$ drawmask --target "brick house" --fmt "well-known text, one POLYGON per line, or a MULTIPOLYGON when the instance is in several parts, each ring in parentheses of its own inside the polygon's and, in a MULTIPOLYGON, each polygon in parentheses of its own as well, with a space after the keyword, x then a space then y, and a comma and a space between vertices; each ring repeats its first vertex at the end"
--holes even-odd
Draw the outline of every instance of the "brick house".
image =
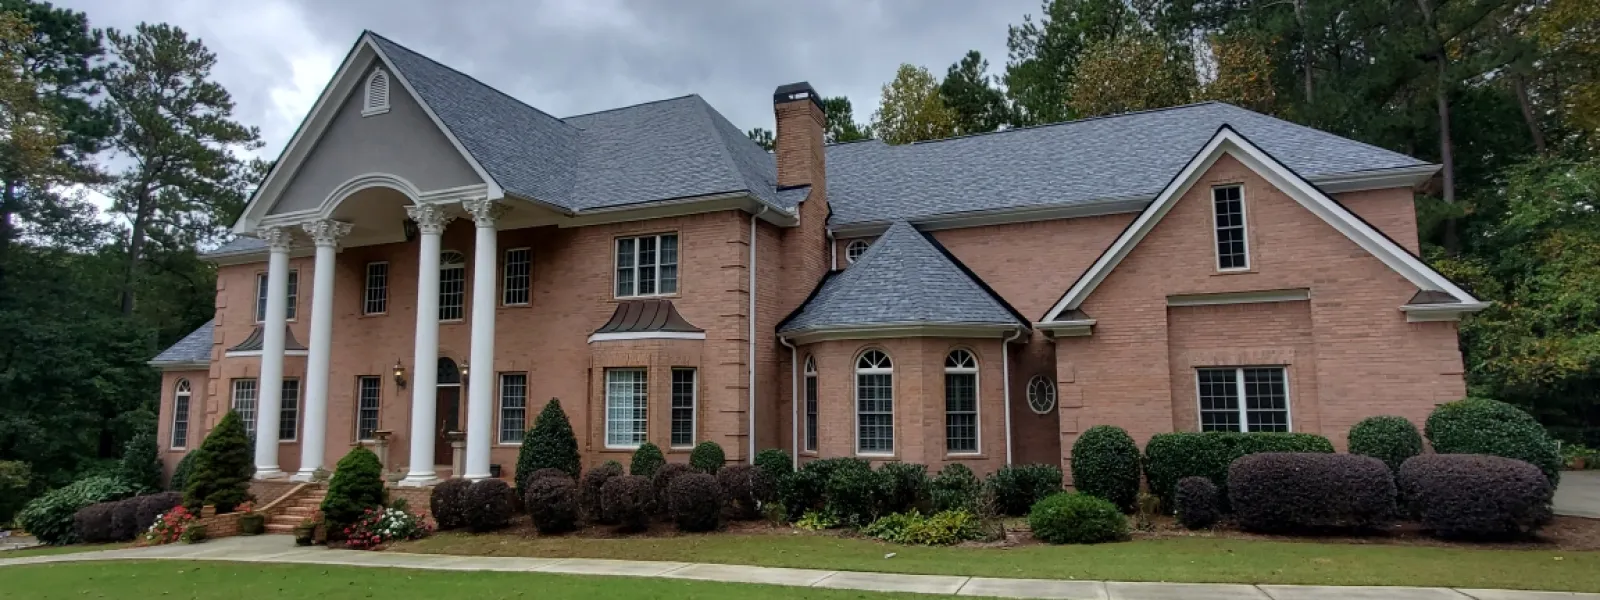
POLYGON ((563 118, 553 117, 373 33, 363 34, 233 228, 239 238, 205 256, 218 265, 216 317, 151 362, 163 370, 160 428, 169 470, 232 406, 255 432, 258 477, 306 479, 358 444, 376 448, 399 486, 424 486, 445 477, 510 474, 523 432, 548 401, 558 398, 571 419, 587 464, 626 457, 648 440, 680 462, 695 443, 715 440, 735 462, 774 446, 808 457, 855 456, 992 470, 1007 463, 1066 462, 1076 434, 1098 423, 1120 424, 1139 438, 1174 430, 1306 431, 1326 434, 1340 444, 1350 424, 1376 413, 1421 420, 1434 405, 1464 394, 1456 320, 1486 306, 1418 260, 1413 188, 1435 175, 1436 165, 1224 104, 1208 103, 900 146, 874 141, 826 145, 821 100, 804 82, 776 88, 776 152, 766 153, 697 95, 563 118))

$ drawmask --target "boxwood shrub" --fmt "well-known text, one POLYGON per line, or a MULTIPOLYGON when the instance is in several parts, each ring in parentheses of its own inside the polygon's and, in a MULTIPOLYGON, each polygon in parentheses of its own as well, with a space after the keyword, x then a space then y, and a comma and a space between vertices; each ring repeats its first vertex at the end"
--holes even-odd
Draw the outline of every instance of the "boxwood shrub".
POLYGON ((602 489, 606 482, 611 478, 624 475, 622 465, 615 461, 607 461, 601 466, 584 473, 580 486, 580 504, 586 519, 594 523, 610 525, 617 524, 608 520, 603 511, 602 489))
POLYGON ((1074 489, 1078 491, 1110 501, 1125 513, 1134 510, 1142 479, 1139 448, 1131 436, 1122 428, 1108 425, 1099 425, 1086 430, 1073 444, 1070 464, 1074 489))
POLYGON ((438 530, 442 531, 462 528, 467 526, 466 516, 467 492, 473 482, 465 479, 454 478, 439 483, 433 489, 430 495, 430 511, 434 518, 438 530))
POLYGON ((670 515, 679 531, 692 532, 700 532, 716 530, 720 525, 722 508, 721 494, 714 476, 705 473, 691 472, 674 478, 669 487, 670 515))
POLYGON ((671 482, 676 478, 691 471, 687 465, 682 463, 667 463, 658 469, 652 480, 656 496, 656 505, 657 511, 664 514, 668 512, 670 501, 668 494, 671 482))
POLYGON ((1062 491, 1063 474, 1059 466, 1047 464, 1028 464, 1003 467, 992 474, 987 481, 987 486, 994 497, 997 508, 1002 514, 1010 516, 1021 516, 1029 514, 1030 509, 1036 502, 1062 491))
POLYGON ((1221 515, 1219 493, 1217 488, 1207 477, 1191 476, 1178 481, 1175 492, 1175 507, 1177 520, 1185 527, 1191 530, 1209 528, 1217 522, 1221 515))
POLYGON ((576 530, 580 515, 578 486, 571 478, 564 475, 559 477, 531 477, 527 485, 524 496, 524 504, 536 529, 542 534, 556 534, 576 530))
POLYGON ((479 532, 491 531, 503 528, 509 524, 514 512, 512 491, 506 481, 491 478, 473 482, 465 494, 466 506, 464 512, 466 524, 472 531, 479 532))
POLYGON ((689 464, 692 469, 700 472, 715 475, 724 465, 726 460, 724 451, 720 445, 711 441, 705 441, 695 446, 690 454, 689 464))
POLYGON ((1423 527, 1438 536, 1452 538, 1512 538, 1534 533, 1551 519, 1554 486, 1537 467, 1524 461, 1488 455, 1435 454, 1413 457, 1402 466, 1398 478, 1409 512, 1419 517, 1423 527))
POLYGON ((1374 416, 1363 420, 1354 425, 1348 433, 1347 444, 1349 453, 1373 457, 1383 461, 1396 474, 1407 459, 1421 454, 1423 449, 1422 438, 1415 425, 1405 418, 1397 416, 1374 416))
POLYGON ((1524 411, 1500 401, 1480 398, 1470 398, 1441 405, 1435 409, 1426 422, 1425 435, 1438 454, 1486 454, 1519 460, 1533 464, 1545 474, 1553 487, 1558 483, 1561 460, 1555 444, 1544 427, 1524 411))
POLYGON ((881 514, 881 506, 888 492, 888 485, 882 472, 873 470, 863 461, 859 463, 844 463, 834 469, 825 486, 825 505, 828 512, 845 524, 863 526, 872 522, 881 514))
POLYGON ((921 464, 898 462, 890 462, 879 466, 881 483, 884 487, 882 500, 879 509, 883 514, 904 512, 918 508, 927 508, 929 482, 927 474, 927 467, 921 464))
POLYGON ((622 531, 643 531, 649 527, 650 519, 655 510, 654 488, 650 478, 637 475, 623 475, 610 478, 602 488, 602 507, 607 521, 619 525, 622 531))
POLYGON ((961 510, 976 511, 983 489, 982 483, 968 466, 960 463, 952 463, 945 466, 930 483, 930 497, 934 510, 939 511, 961 510))
POLYGON ((1382 461, 1372 457, 1343 454, 1295 453, 1259 453, 1240 458, 1229 468, 1228 491, 1235 516, 1242 528, 1254 531, 1278 533, 1313 533, 1329 531, 1373 529, 1387 524, 1396 511, 1396 488, 1393 475, 1382 461))
POLYGON ((1128 537, 1128 527, 1126 518, 1117 506, 1106 500, 1094 496, 1078 493, 1061 492, 1050 496, 1033 505, 1028 514, 1028 523, 1035 538, 1051 544, 1089 544, 1124 540, 1128 537))
POLYGON ((78 541, 75 529, 75 517, 79 510, 92 504, 126 498, 134 494, 133 487, 113 476, 93 476, 81 479, 69 485, 49 492, 29 502, 17 515, 16 519, 20 525, 44 544, 57 545, 70 544, 78 541))
POLYGON ((775 448, 768 448, 757 453, 753 464, 766 475, 766 481, 770 483, 770 497, 759 498, 764 502, 776 499, 777 485, 781 481, 795 470, 793 460, 785 451, 775 448))
POLYGON ((833 473, 842 468, 871 470, 870 464, 864 460, 856 458, 829 458, 806 462, 799 470, 780 480, 778 487, 778 498, 784 505, 791 520, 796 520, 802 517, 806 512, 823 509, 826 504, 826 492, 827 484, 833 473))
POLYGON ((629 474, 648 478, 653 476, 658 469, 667 462, 659 447, 652 443, 644 442, 633 454, 629 467, 629 474))
POLYGON ((1161 498, 1162 506, 1173 507, 1175 487, 1178 480, 1191 476, 1206 476, 1217 486, 1224 511, 1228 509, 1227 479, 1229 466, 1239 457, 1266 452, 1333 453, 1335 448, 1328 439, 1320 435, 1300 433, 1180 432, 1154 435, 1147 444, 1144 453, 1144 473, 1152 492, 1161 498))

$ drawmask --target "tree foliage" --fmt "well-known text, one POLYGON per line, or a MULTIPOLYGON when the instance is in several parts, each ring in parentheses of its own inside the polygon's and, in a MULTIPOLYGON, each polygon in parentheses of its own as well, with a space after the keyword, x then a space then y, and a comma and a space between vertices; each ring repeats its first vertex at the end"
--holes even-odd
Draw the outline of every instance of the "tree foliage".
POLYGON ((977 50, 968 52, 961 60, 949 67, 946 77, 939 85, 939 95, 942 102, 954 113, 955 134, 963 135, 995 131, 1009 122, 1008 108, 1003 91, 994 85, 988 73, 988 63, 977 50))
POLYGON ((1189 103, 1195 95, 1196 82, 1192 64, 1177 56, 1165 41, 1150 35, 1125 35, 1089 45, 1080 59, 1074 79, 1068 87, 1068 105, 1075 115, 1085 117, 1152 109, 1189 103))
POLYGON ((898 70, 894 79, 883 87, 880 107, 874 115, 873 129, 886 143, 901 144, 949 137, 957 133, 956 113, 945 105, 939 91, 939 80, 925 68, 903 63, 898 70))
POLYGON ((198 514, 204 505, 214 505, 219 514, 231 512, 235 507, 249 499, 249 482, 254 473, 252 449, 245 431, 243 421, 236 411, 229 410, 206 438, 186 485, 184 504, 193 513, 198 514))

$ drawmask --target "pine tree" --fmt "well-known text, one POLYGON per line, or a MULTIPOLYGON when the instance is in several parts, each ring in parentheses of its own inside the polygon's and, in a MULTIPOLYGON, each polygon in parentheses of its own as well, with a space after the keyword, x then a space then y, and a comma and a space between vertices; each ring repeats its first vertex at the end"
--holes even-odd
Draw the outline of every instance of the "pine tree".
POLYGON ((162 466, 159 457, 159 449, 154 435, 146 432, 135 436, 126 443, 120 466, 121 474, 125 481, 137 489, 139 493, 147 493, 161 490, 162 466))
POLYGON ((387 498, 383 479, 381 462, 375 454, 364 447, 357 446, 337 463, 321 508, 323 515, 332 524, 342 526, 357 522, 365 510, 384 506, 387 498))
POLYGON ((581 465, 575 435, 568 419, 560 405, 559 399, 552 398, 537 418, 533 427, 524 437, 519 455, 516 472, 516 483, 520 488, 532 473, 542 468, 554 468, 566 472, 576 480, 580 473, 581 465))
POLYGON ((206 438, 201 447, 185 491, 184 504, 192 512, 198 513, 205 504, 214 505, 218 514, 232 512, 235 507, 250 499, 249 482, 254 472, 253 459, 243 423, 237 412, 230 410, 206 438))

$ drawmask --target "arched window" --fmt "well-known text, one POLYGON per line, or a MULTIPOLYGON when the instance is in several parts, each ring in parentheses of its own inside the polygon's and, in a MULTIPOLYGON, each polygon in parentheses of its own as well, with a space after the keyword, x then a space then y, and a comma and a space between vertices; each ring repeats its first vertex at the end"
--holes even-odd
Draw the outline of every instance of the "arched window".
POLYGON ((441 252, 440 265, 439 294, 439 319, 443 321, 464 320, 465 292, 465 268, 466 258, 463 253, 452 250, 441 252))
POLYGON ((362 115, 369 116, 386 113, 390 108, 390 83, 389 76, 382 68, 372 70, 366 82, 362 115))
POLYGON ((814 357, 807 356, 804 367, 804 427, 804 450, 815 452, 817 448, 818 407, 817 402, 817 371, 814 357))
POLYGON ((953 454, 979 452, 978 401, 978 364, 974 355, 966 349, 956 349, 948 354, 945 363, 946 428, 947 434, 947 452, 953 454))
POLYGON ((1030 409, 1039 414, 1047 414, 1054 409, 1056 402, 1055 385, 1046 375, 1036 375, 1030 381, 1027 388, 1027 399, 1030 409))
POLYGON ((870 247, 870 242, 866 240, 858 239, 850 242, 846 248, 846 255, 847 263, 852 264, 856 262, 870 247))
POLYGON ((856 388, 857 454, 893 454, 894 447, 893 367, 889 357, 880 350, 867 350, 858 357, 856 364, 856 388))
POLYGON ((173 409, 171 448, 176 449, 186 449, 189 424, 189 416, 192 391, 190 382, 186 379, 180 379, 176 382, 173 409))

